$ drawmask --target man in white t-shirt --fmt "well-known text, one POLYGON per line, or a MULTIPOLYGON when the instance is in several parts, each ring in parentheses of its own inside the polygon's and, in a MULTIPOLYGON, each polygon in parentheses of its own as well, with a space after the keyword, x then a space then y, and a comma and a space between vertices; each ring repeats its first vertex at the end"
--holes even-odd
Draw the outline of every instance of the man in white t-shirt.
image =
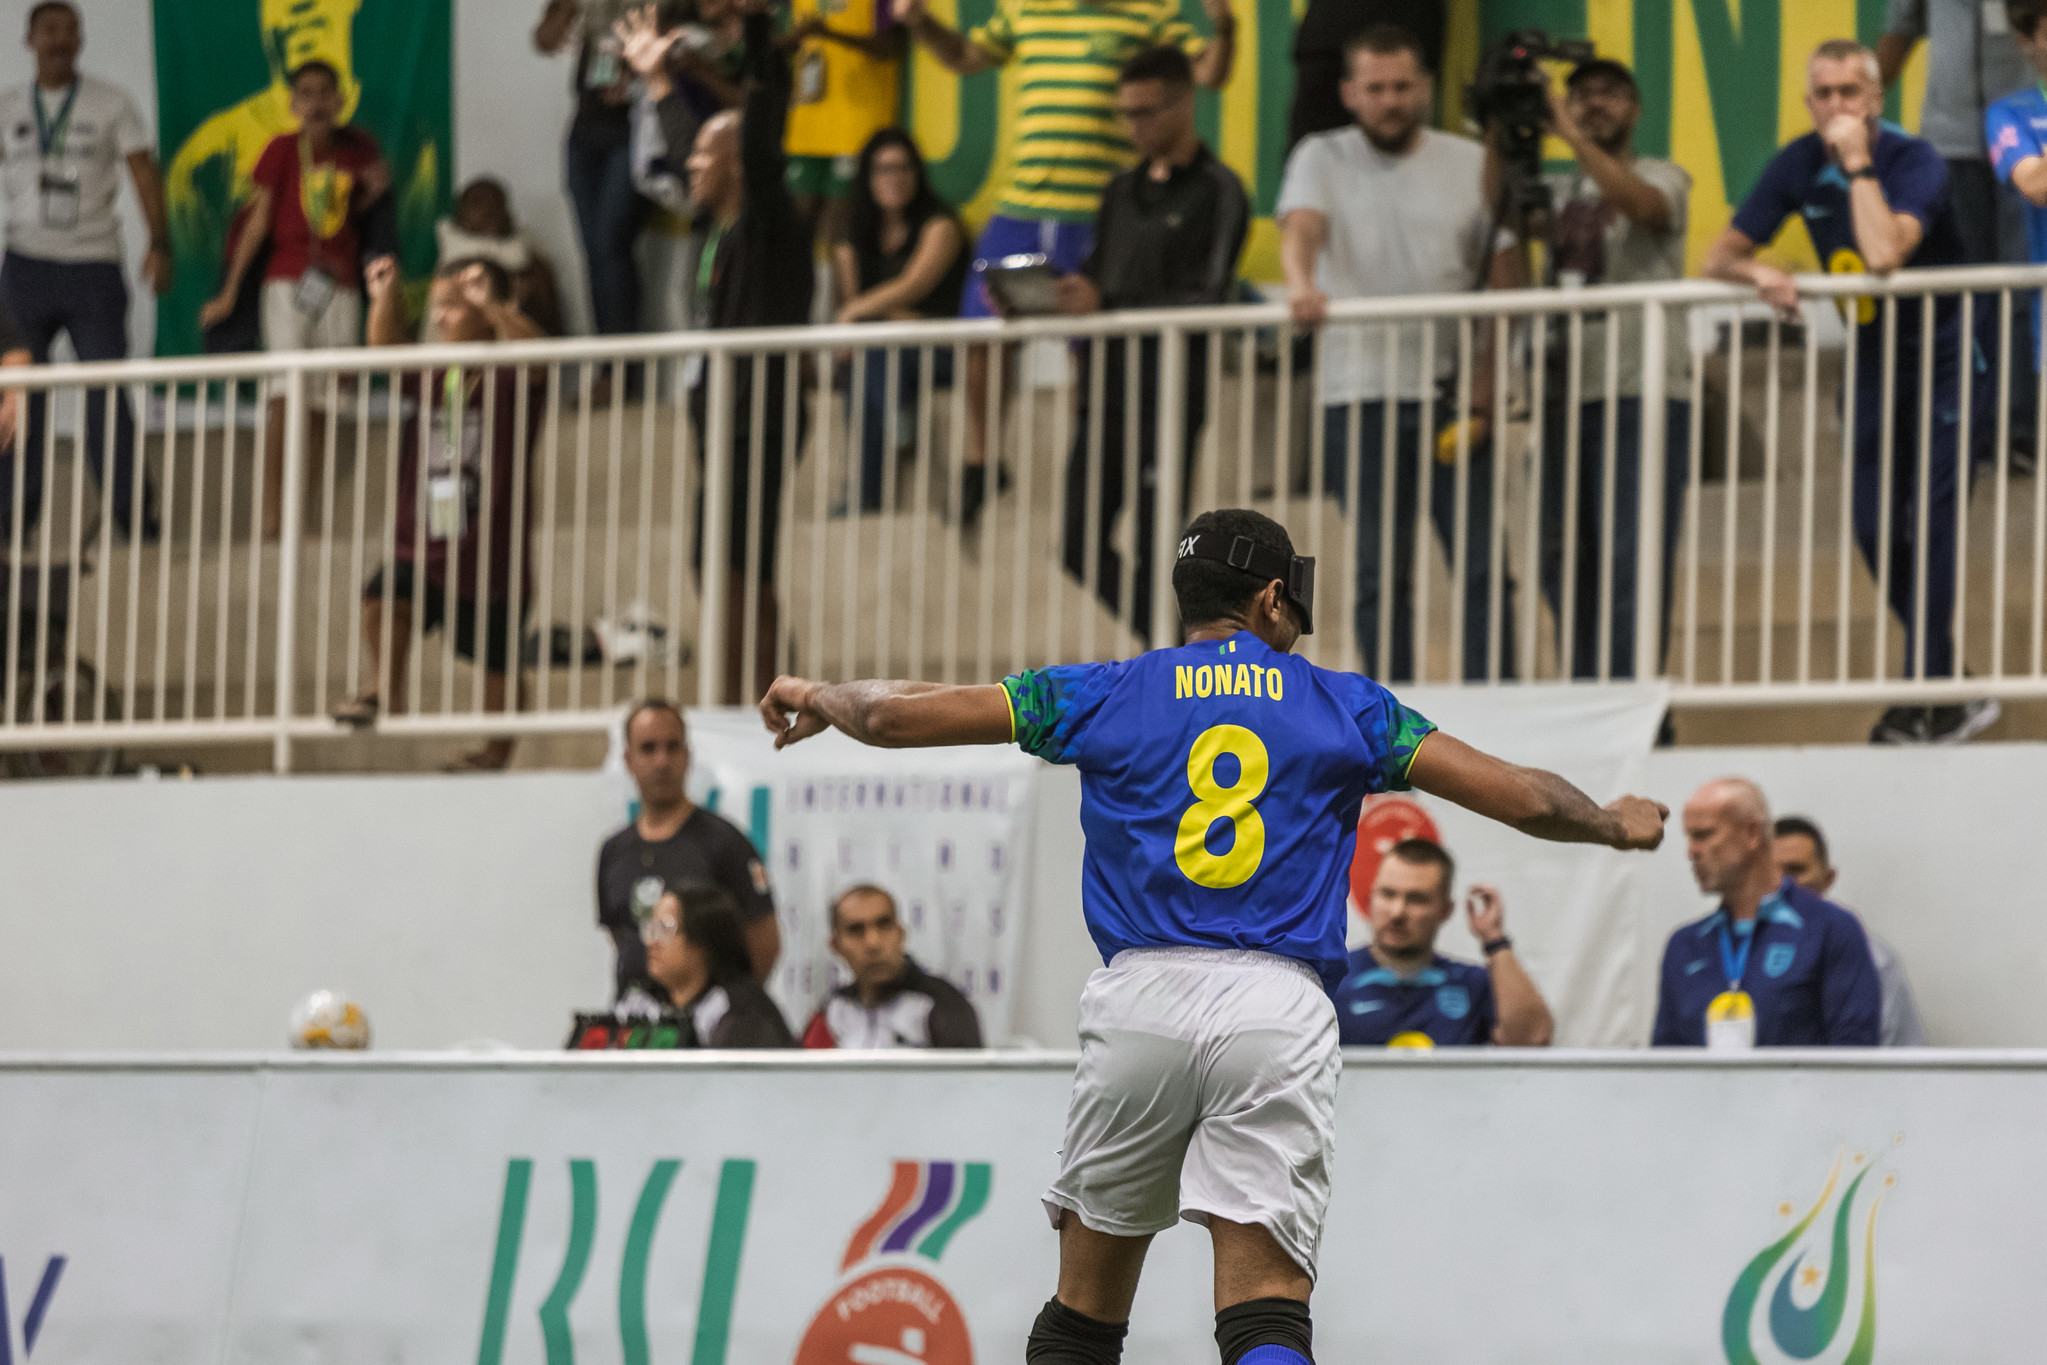
POLYGON ((1427 129, 1433 84, 1416 40, 1402 29, 1376 25, 1349 41, 1341 94, 1356 123, 1303 139, 1288 160, 1276 213, 1282 225, 1282 262, 1296 326, 1320 330, 1320 385, 1328 491, 1341 499, 1353 478, 1358 483, 1356 632, 1365 673, 1383 681, 1414 680, 1414 527, 1424 465, 1428 466, 1431 519, 1451 565, 1464 573, 1461 675, 1471 681, 1514 675, 1512 580, 1503 581, 1497 642, 1490 613, 1494 551, 1493 462, 1489 431, 1493 394, 1488 327, 1474 328, 1469 427, 1456 426, 1458 327, 1439 322, 1428 354, 1422 323, 1325 325, 1330 299, 1452 293, 1518 282, 1517 253, 1495 250, 1483 146, 1475 141, 1427 129), (1394 445, 1390 610, 1382 607, 1383 446, 1390 404, 1394 445), (1466 514, 1461 535, 1456 514, 1459 454, 1467 464, 1466 514))
MULTIPOLYGON (((1611 556, 1608 677, 1634 678, 1641 428, 1641 312, 1630 308, 1620 313, 1613 380, 1606 375, 1606 314, 1587 313, 1575 343, 1580 368, 1575 516, 1567 518, 1571 466, 1569 372, 1574 341, 1567 319, 1555 318, 1548 327, 1541 461, 1540 581, 1561 634, 1569 623, 1563 654, 1576 678, 1599 678, 1601 547, 1611 556), (1610 538, 1603 523, 1608 392, 1614 394, 1614 524, 1610 538), (1572 563, 1564 564, 1567 519, 1576 525, 1572 563), (1568 578, 1572 609, 1562 600, 1568 578)), ((1548 283, 1567 288, 1683 279, 1691 175, 1673 162, 1634 155, 1632 139, 1641 110, 1639 90, 1627 66, 1600 57, 1575 66, 1561 96, 1551 93, 1551 128, 1574 151, 1574 169, 1547 177, 1556 204, 1548 283)), ((1690 358, 1683 313, 1666 311, 1666 381, 1660 631, 1667 642, 1673 559, 1689 471, 1690 358)))
MULTIPOLYGON (((164 194, 150 136, 130 95, 113 85, 79 73, 76 62, 83 43, 79 12, 66 0, 44 0, 30 10, 26 43, 36 59, 35 81, 0 93, 0 183, 6 198, 6 255, 0 270, 0 296, 38 363, 47 362, 57 333, 66 333, 82 362, 128 358, 128 297, 117 205, 124 163, 151 234, 141 276, 159 296, 170 287, 172 270, 164 194)), ((135 425, 126 390, 117 390, 114 429, 109 452, 104 391, 88 392, 85 450, 115 529, 125 537, 138 522, 145 540, 154 540, 158 530, 153 496, 134 477, 135 425), (111 478, 103 467, 111 452, 111 478)), ((43 398, 32 396, 24 435, 23 534, 39 520, 43 473, 43 398)), ((11 455, 0 455, 0 480, 12 491, 11 455)))

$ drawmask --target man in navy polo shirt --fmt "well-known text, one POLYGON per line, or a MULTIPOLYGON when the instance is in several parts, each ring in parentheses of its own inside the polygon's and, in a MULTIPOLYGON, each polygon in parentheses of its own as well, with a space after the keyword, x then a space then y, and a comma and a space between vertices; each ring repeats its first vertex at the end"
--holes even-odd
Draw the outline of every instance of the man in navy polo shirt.
POLYGON ((1381 861, 1366 910, 1374 934, 1371 946, 1350 953, 1346 973, 1334 994, 1341 1042, 1346 1045, 1415 1047, 1487 1045, 1547 1046, 1553 1032, 1553 1019, 1538 990, 1519 963, 1504 932, 1504 907, 1493 887, 1473 886, 1467 907, 1472 929, 1487 954, 1485 965, 1458 961, 1435 953, 1436 936, 1453 911, 1454 861, 1432 841, 1413 837, 1395 844, 1381 861))
POLYGON ((1665 948, 1652 1046, 1702 1046, 1731 1050, 1762 1046, 1877 1046, 1880 1035, 1882 989, 1865 932, 1853 914, 1778 873, 1768 804, 1760 791, 1745 779, 1727 778, 1707 783, 1688 801, 1683 814, 1689 861, 1700 889, 1723 897, 1720 906, 1707 916, 1676 929, 1665 948))
MULTIPOLYGON (((1850 39, 1823 42, 1809 59, 1806 103, 1816 130, 1788 144, 1771 160, 1701 265, 1706 276, 1751 286, 1789 322, 1801 317, 1796 285, 1789 273, 1753 258, 1792 214, 1801 217, 1827 273, 1887 275, 1901 267, 1958 266, 1966 255, 1950 196, 1948 165, 1933 145, 1879 120, 1883 97, 1875 53, 1850 39)), ((1956 575, 1956 507, 1962 479, 1959 445, 1964 348, 1958 295, 1946 295, 1934 305, 1932 408, 1925 508, 1920 505, 1921 304, 1913 298, 1897 301, 1893 364, 1885 366, 1885 304, 1871 297, 1841 300, 1859 323, 1855 339, 1853 521, 1860 551, 1904 627, 1906 676, 1953 677, 1955 668, 1952 622, 1956 575), (1924 604, 1917 599, 1921 519, 1926 520, 1924 604), (1883 451, 1890 442, 1889 506, 1883 506, 1883 451)), ((1997 719, 1999 703, 1987 698, 1956 705, 1890 708, 1871 734, 1872 742, 1959 742, 1997 719)), ((1987 457, 1996 427, 1987 370, 1971 369, 1972 453, 1987 457)))

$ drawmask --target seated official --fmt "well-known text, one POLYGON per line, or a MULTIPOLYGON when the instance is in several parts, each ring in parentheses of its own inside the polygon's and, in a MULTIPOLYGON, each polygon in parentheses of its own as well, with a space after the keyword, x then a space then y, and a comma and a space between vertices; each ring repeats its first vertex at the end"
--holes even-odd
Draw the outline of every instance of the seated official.
POLYGON ((1683 813, 1688 855, 1698 886, 1723 898, 1714 912, 1674 931, 1664 954, 1652 1045, 1740 1050, 1760 1046, 1876 1046, 1880 1038, 1881 990, 1866 934, 1854 914, 1779 874, 1768 804, 1759 789, 1745 779, 1729 778, 1706 783, 1688 802, 1683 813))
POLYGON ((906 936, 891 895, 877 886, 860 885, 843 892, 831 907, 831 947, 853 974, 853 983, 834 991, 811 1021, 802 1039, 805 1048, 881 1049, 886 1048, 978 1048, 984 1044, 977 1015, 962 993, 948 982, 923 970, 905 951, 906 936))
POLYGON ((1350 954, 1347 972, 1334 996, 1342 1044, 1415 1048, 1484 1045, 1545 1046, 1554 1034, 1553 1018, 1541 995, 1519 963, 1504 932, 1504 907, 1494 887, 1473 886, 1467 904, 1470 926, 1485 950, 1485 965, 1457 961, 1435 953, 1435 939, 1453 911, 1454 862, 1448 853, 1433 841, 1413 837, 1395 844, 1382 859, 1366 909, 1373 943, 1350 954))
MULTIPOLYGON (((1839 873, 1831 863, 1826 837, 1810 818, 1796 815, 1776 818, 1773 828, 1773 854, 1779 874, 1817 895, 1828 896, 1839 873)), ((1925 1047, 1926 1037, 1902 960, 1889 943, 1863 924, 1881 986, 1880 1046, 1925 1047)))
MULTIPOLYGON (((664 894, 641 931, 647 952, 647 974, 667 998, 653 997, 653 1005, 669 1007, 687 1022, 680 1046, 712 1048, 784 1048, 797 1046, 777 1006, 752 976, 744 932, 736 902, 721 886, 694 885, 664 894)), ((621 1000, 621 1013, 634 1013, 637 1001, 621 1000)))

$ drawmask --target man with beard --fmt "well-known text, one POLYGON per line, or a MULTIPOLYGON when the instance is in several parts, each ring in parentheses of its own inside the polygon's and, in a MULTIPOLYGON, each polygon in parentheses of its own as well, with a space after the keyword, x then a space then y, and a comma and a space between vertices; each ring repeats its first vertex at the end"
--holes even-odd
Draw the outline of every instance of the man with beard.
MULTIPOLYGON (((1579 340, 1578 449, 1569 448, 1571 336, 1565 319, 1551 322, 1545 379, 1548 387, 1541 458, 1541 589, 1557 621, 1570 623, 1565 647, 1574 678, 1600 677, 1600 567, 1603 554, 1612 560, 1608 677, 1635 677, 1636 578, 1642 419, 1641 313, 1628 309, 1620 313, 1613 435, 1614 526, 1604 526, 1602 493, 1607 451, 1606 313, 1586 314, 1579 340), (1575 552, 1568 567, 1564 562, 1566 515, 1576 520, 1575 552), (1568 470, 1575 456, 1575 512, 1567 512, 1568 470), (1572 607, 1562 605, 1568 581, 1572 607)), ((1598 57, 1578 65, 1567 79, 1563 96, 1551 95, 1551 130, 1574 151, 1573 169, 1548 177, 1557 209, 1548 283, 1568 288, 1683 278, 1691 176, 1674 162, 1633 155, 1632 138, 1642 109, 1638 87, 1626 65, 1598 57)), ((1672 564, 1689 465, 1689 357, 1680 314, 1667 314, 1662 565, 1662 630, 1667 641, 1672 564)))
POLYGON ((1424 354, 1425 328, 1417 321, 1393 325, 1393 346, 1383 324, 1325 324, 1331 299, 1453 293, 1519 282, 1518 252, 1494 249, 1484 149, 1478 142, 1425 128, 1434 85, 1416 38, 1400 28, 1380 25, 1347 43, 1342 97, 1355 125, 1303 139, 1288 161, 1276 214, 1282 225, 1282 263, 1296 327, 1321 331, 1320 401, 1323 412, 1327 492, 1342 500, 1351 472, 1350 448, 1358 446, 1356 633, 1365 674, 1390 681, 1414 680, 1414 529, 1425 464, 1433 525, 1452 566, 1461 567, 1464 602, 1460 673, 1469 682, 1514 675, 1512 582, 1503 583, 1499 651, 1490 661, 1493 457, 1488 435, 1493 395, 1488 327, 1475 328, 1473 372, 1467 376, 1470 421, 1460 423, 1455 403, 1430 400, 1457 393, 1458 326, 1437 325, 1432 353, 1424 354), (1387 404, 1394 404, 1396 474, 1390 519, 1381 504, 1387 404), (1391 627, 1382 625, 1381 536, 1386 519, 1393 537, 1391 627), (1459 455, 1468 460, 1468 504, 1461 528, 1456 515, 1459 455), (1424 436, 1436 459, 1423 459, 1424 436))

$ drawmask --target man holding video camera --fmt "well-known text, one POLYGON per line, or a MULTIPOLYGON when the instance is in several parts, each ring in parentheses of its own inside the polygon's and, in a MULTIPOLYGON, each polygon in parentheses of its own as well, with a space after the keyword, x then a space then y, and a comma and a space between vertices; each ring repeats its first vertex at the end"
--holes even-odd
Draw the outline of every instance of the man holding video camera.
MULTIPOLYGON (((1575 339, 1565 317, 1549 323, 1541 465, 1540 582, 1557 622, 1570 621, 1570 637, 1560 649, 1576 679, 1599 677, 1601 559, 1611 559, 1609 677, 1632 678, 1635 672, 1636 581, 1642 424, 1642 320, 1638 309, 1619 312, 1615 375, 1606 375, 1608 313, 1588 312, 1575 339), (1610 534, 1603 515, 1607 461, 1613 465, 1614 511, 1610 534), (1575 525, 1575 554, 1564 563, 1567 519, 1575 525), (1569 381, 1572 351, 1578 355, 1579 381, 1573 393, 1569 381), (1575 451, 1568 446, 1573 402, 1579 431, 1575 451), (1574 459, 1575 506, 1566 508, 1574 459)), ((1597 57, 1576 64, 1561 95, 1549 92, 1549 127, 1575 154, 1571 171, 1545 177, 1554 207, 1548 284, 1568 288, 1682 279, 1691 176, 1674 162, 1634 155, 1632 142, 1642 106, 1631 70, 1617 61, 1597 57)), ((1672 313, 1667 330, 1662 563, 1663 638, 1667 640, 1673 558, 1689 466, 1689 358, 1680 316, 1672 313)))

